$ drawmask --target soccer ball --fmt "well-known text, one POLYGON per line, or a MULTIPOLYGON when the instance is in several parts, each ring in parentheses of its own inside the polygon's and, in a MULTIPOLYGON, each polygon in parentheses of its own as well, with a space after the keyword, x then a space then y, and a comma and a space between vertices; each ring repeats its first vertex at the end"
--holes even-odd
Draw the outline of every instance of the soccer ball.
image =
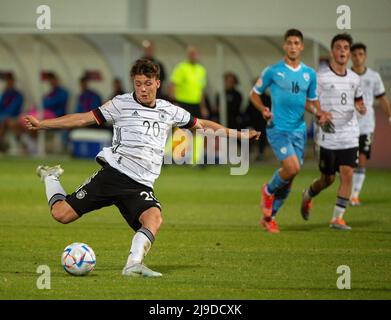
POLYGON ((93 271, 95 267, 96 263, 96 259, 94 251, 86 244, 82 243, 72 243, 65 248, 62 254, 61 263, 65 271, 73 275, 77 275, 78 276, 82 275, 86 275, 93 271))

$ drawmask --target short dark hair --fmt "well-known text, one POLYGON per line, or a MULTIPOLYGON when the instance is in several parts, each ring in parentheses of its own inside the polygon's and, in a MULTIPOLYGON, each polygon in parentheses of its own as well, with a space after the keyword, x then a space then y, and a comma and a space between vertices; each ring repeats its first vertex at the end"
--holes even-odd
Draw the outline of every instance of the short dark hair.
POLYGON ((353 39, 350 34, 346 33, 341 33, 343 34, 338 34, 334 36, 331 42, 331 50, 336 42, 341 40, 346 41, 349 43, 349 47, 351 47, 353 43, 353 39))
POLYGON ((351 50, 353 53, 353 51, 361 49, 364 50, 365 54, 367 51, 367 46, 365 44, 361 43, 355 43, 351 46, 351 50))
POLYGON ((239 84, 239 80, 236 74, 232 72, 226 72, 224 75, 224 77, 225 79, 229 77, 232 77, 234 81, 234 84, 237 85, 239 84))
POLYGON ((302 42, 304 39, 303 34, 300 30, 292 28, 292 29, 287 30, 285 33, 284 37, 284 41, 287 40, 288 37, 295 36, 300 38, 302 42))
POLYGON ((87 82, 89 79, 88 75, 86 74, 85 74, 80 78, 80 82, 87 82))
POLYGON ((158 81, 160 78, 160 69, 159 65, 147 59, 138 59, 132 67, 130 73, 132 79, 137 75, 144 75, 149 78, 156 78, 158 81))

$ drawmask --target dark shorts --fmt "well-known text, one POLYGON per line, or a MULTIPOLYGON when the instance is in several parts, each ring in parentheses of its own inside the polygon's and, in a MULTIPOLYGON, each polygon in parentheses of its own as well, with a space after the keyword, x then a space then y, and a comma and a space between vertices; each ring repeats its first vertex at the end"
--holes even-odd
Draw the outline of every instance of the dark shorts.
POLYGON ((156 207, 161 209, 159 201, 154 197, 153 189, 137 182, 107 164, 102 169, 93 175, 81 186, 73 193, 67 196, 66 201, 75 211, 79 216, 83 215, 94 210, 113 205, 117 207, 131 228, 136 231, 141 227, 139 220, 140 215, 146 210, 152 207, 156 207))
POLYGON ((335 150, 327 149, 320 147, 319 169, 323 174, 328 175, 333 175, 337 172, 339 172, 339 166, 349 166, 353 168, 357 167, 358 161, 358 147, 347 149, 335 150))
POLYGON ((368 134, 364 135, 360 135, 359 140, 359 152, 360 154, 364 154, 368 160, 370 159, 371 155, 371 149, 373 138, 373 134, 368 134))

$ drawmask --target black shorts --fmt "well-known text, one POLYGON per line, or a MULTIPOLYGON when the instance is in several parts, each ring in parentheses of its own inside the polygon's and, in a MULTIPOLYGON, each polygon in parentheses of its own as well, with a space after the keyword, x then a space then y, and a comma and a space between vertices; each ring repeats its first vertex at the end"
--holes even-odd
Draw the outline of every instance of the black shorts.
POLYGON ((358 147, 348 149, 334 150, 324 148, 320 146, 319 168, 322 173, 326 175, 334 175, 338 171, 340 166, 349 166, 353 168, 357 167, 358 161, 358 147))
POLYGON ((371 132, 370 134, 362 135, 360 135, 359 140, 359 152, 360 154, 364 154, 369 161, 371 154, 371 148, 373 139, 373 135, 371 132))
POLYGON ((141 227, 139 220, 140 215, 146 210, 152 207, 161 208, 160 204, 154 195, 153 189, 137 182, 129 177, 108 165, 105 165, 102 169, 93 175, 81 186, 73 193, 67 196, 66 201, 75 211, 80 216, 94 210, 113 205, 117 207, 131 228, 136 231, 141 227))

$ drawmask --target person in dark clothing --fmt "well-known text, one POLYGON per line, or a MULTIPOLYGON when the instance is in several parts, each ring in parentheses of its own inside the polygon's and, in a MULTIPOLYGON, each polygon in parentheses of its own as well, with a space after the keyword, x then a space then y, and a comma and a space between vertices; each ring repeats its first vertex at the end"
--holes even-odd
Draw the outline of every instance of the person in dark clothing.
POLYGON ((51 89, 49 93, 43 97, 43 104, 44 110, 49 113, 53 113, 53 117, 57 117, 62 116, 66 114, 66 108, 68 100, 69 95, 67 91, 59 85, 58 77, 53 73, 46 73, 46 79, 49 83, 51 89))
POLYGON ((113 89, 113 93, 111 95, 110 99, 112 99, 118 95, 121 95, 125 93, 125 90, 123 88, 122 83, 120 79, 121 78, 114 78, 112 83, 113 89))
POLYGON ((88 87, 88 76, 84 76, 80 79, 80 83, 81 93, 79 96, 75 112, 78 113, 87 112, 92 110, 102 105, 102 100, 98 93, 97 93, 89 88, 88 87))
POLYGON ((164 91, 164 84, 166 79, 166 75, 164 66, 163 66, 162 62, 155 58, 154 53, 155 55, 155 50, 154 43, 148 40, 143 40, 142 45, 144 50, 144 54, 142 58, 142 59, 146 59, 151 61, 158 65, 159 65, 160 71, 160 82, 161 84, 157 92, 157 98, 160 99, 165 99, 168 97, 167 96, 164 91))
MULTIPOLYGON (((232 72, 228 72, 224 74, 224 80, 225 94, 227 113, 227 126, 234 129, 240 129, 242 125, 241 114, 242 95, 236 88, 239 83, 238 77, 232 72)), ((216 104, 218 112, 220 112, 220 103, 219 94, 216 97, 216 104)))
MULTIPOLYGON (((243 125, 251 127, 258 131, 265 132, 266 130, 266 122, 261 113, 256 108, 252 103, 250 99, 249 99, 247 107, 245 112, 243 125)), ((268 144, 266 134, 260 136, 260 138, 257 142, 259 147, 259 157, 257 158, 262 158, 263 153, 265 148, 268 144)), ((271 111, 272 106, 271 105, 271 99, 269 94, 266 93, 261 95, 261 99, 264 105, 268 107, 271 111)))
POLYGON ((23 105, 23 96, 14 86, 15 81, 14 77, 11 72, 3 75, 2 79, 6 81, 5 89, 2 94, 0 100, 0 150, 7 150, 7 145, 4 141, 4 137, 8 131, 12 131, 16 134, 16 129, 18 126, 18 118, 21 113, 23 105))

